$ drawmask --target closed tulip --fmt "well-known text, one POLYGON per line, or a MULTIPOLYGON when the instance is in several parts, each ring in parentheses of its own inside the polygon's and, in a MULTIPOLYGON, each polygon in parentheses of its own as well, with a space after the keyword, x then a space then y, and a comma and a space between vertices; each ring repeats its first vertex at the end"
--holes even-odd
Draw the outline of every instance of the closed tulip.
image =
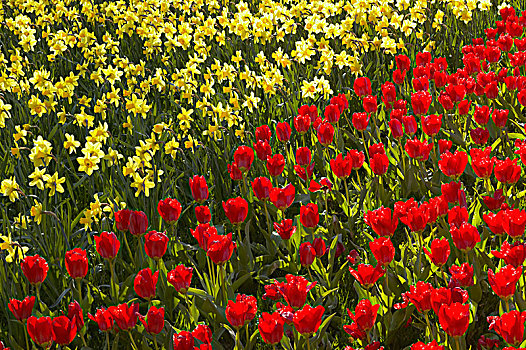
POLYGON ((377 238, 368 244, 373 255, 379 264, 385 267, 385 266, 389 265, 394 258, 395 253, 395 249, 390 239, 386 237, 377 238))
POLYGON ((166 223, 170 224, 177 221, 179 219, 182 209, 181 204, 175 199, 168 198, 159 201, 157 208, 159 214, 166 223))
POLYGON ((156 287, 158 279, 159 271, 152 273, 152 271, 149 267, 139 271, 134 280, 134 288, 135 292, 138 296, 143 298, 149 300, 155 297, 156 291, 156 287))
POLYGON ((226 215, 230 222, 234 225, 238 225, 242 223, 246 219, 248 212, 248 202, 244 199, 240 197, 235 197, 237 198, 232 198, 223 203, 223 207, 226 215))
POLYGON ((465 305, 458 303, 453 303, 450 305, 442 305, 439 311, 439 321, 442 328, 449 336, 454 337, 459 337, 465 334, 469 325, 470 313, 469 311, 470 307, 469 305, 465 305))
POLYGON ((270 199, 270 193, 273 187, 272 182, 266 177, 257 177, 252 183, 252 187, 254 194, 258 200, 262 201, 266 201, 270 199))
POLYGON ((249 323, 255 316, 257 312, 257 300, 255 297, 242 294, 238 294, 235 301, 229 300, 228 304, 225 311, 226 317, 228 321, 235 329, 239 329, 249 323))
POLYGON ((367 77, 359 77, 354 81, 353 86, 354 91, 358 97, 364 97, 372 94, 371 82, 369 78, 367 77))
POLYGON ((313 264, 315 257, 316 259, 316 252, 314 248, 310 242, 305 242, 300 245, 299 249, 300 259, 301 265, 304 267, 308 267, 313 264))
POLYGON ((208 188, 205 178, 202 176, 195 175, 189 180, 192 196, 196 202, 201 203, 202 203, 207 200, 209 195, 208 188))
POLYGON ((266 165, 269 172, 270 176, 274 176, 273 177, 281 175, 284 169, 285 165, 285 160, 283 155, 281 154, 276 154, 267 158, 267 163, 266 165))
POLYGON ((202 205, 204 206, 199 206, 195 207, 195 214, 196 218, 199 223, 209 223, 211 219, 211 215, 210 208, 207 206, 202 205))
POLYGON ((388 157, 384 154, 375 154, 370 160, 370 167, 374 174, 378 175, 380 176, 385 174, 386 173, 389 166, 389 161, 388 157))
POLYGON ((290 140, 291 134, 291 128, 289 124, 285 122, 278 122, 276 126, 276 133, 277 137, 280 142, 287 142, 290 140))
POLYGON ((125 209, 117 211, 114 214, 116 225, 117 230, 125 232, 126 231, 128 231, 129 225, 129 218, 132 211, 128 209, 125 209))
POLYGON ((450 248, 449 241, 445 238, 440 239, 435 239, 431 242, 430 251, 426 248, 424 248, 424 252, 429 257, 431 261, 435 266, 440 267, 446 264, 450 253, 450 248))
POLYGON ((234 153, 234 160, 238 167, 242 173, 245 173, 249 171, 254 160, 254 150, 251 148, 247 146, 239 146, 234 153))
POLYGON ((46 279, 49 268, 46 260, 38 255, 33 256, 27 256, 22 260, 21 264, 21 268, 24 275, 27 278, 31 285, 37 286, 44 282, 45 278, 46 279))
POLYGON ((300 211, 300 220, 302 224, 304 227, 313 228, 317 226, 319 221, 319 217, 318 206, 314 203, 309 203, 306 205, 301 206, 300 211))
POLYGON ((35 344, 39 345, 46 349, 50 346, 53 341, 53 330, 52 321, 50 317, 36 317, 32 316, 27 319, 27 330, 29 335, 35 344))
POLYGON ((84 278, 87 274, 88 270, 88 260, 86 251, 79 248, 76 248, 67 252, 66 253, 65 258, 65 262, 66 268, 70 276, 74 279, 80 279, 84 278))
POLYGON ((208 245, 207 254, 216 265, 221 265, 228 261, 232 255, 235 246, 232 240, 232 232, 227 235, 219 235, 215 234, 211 235, 208 241, 208 245))
POLYGON ((57 344, 62 345, 67 345, 71 343, 75 337, 77 333, 77 329, 76 322, 71 320, 65 316, 58 316, 53 319, 52 324, 52 331, 53 339, 57 344))
POLYGON ((166 252, 169 239, 167 235, 164 232, 150 231, 145 235, 145 250, 147 255, 154 260, 158 260, 162 258, 166 252))
POLYGON ((294 200, 295 196, 295 187, 291 184, 290 184, 283 188, 273 188, 270 193, 270 199, 276 208, 282 211, 286 210, 290 206, 294 200))
POLYGON ((456 247, 460 250, 465 252, 469 251, 473 249, 477 243, 481 241, 480 235, 476 227, 466 222, 465 222, 458 228, 453 226, 450 230, 451 235, 454 243, 456 247))
POLYGON ((330 123, 326 122, 323 122, 318 126, 317 131, 317 136, 318 140, 322 146, 327 146, 333 142, 333 139, 335 131, 334 127, 330 123))
POLYGON ((158 308, 152 305, 147 312, 146 319, 142 316, 140 316, 141 323, 143 324, 146 331, 150 334, 155 335, 160 333, 164 327, 164 320, 165 312, 164 307, 158 308))
POLYGON ((114 259, 118 253, 120 246, 120 242, 116 236, 113 232, 107 233, 109 232, 103 232, 98 236, 94 237, 96 245, 96 249, 100 256, 104 259, 110 260, 110 261, 114 259))
POLYGON ((140 236, 146 233, 148 225, 148 221, 147 217, 145 213, 141 211, 133 211, 130 213, 129 222, 129 228, 128 228, 130 233, 135 236, 140 236))
POLYGON ((178 333, 174 332, 173 338, 173 342, 174 350, 193 350, 194 348, 194 338, 191 332, 186 331, 182 331, 178 333))
POLYGON ((113 328, 114 321, 113 316, 109 310, 103 307, 98 309, 97 308, 95 315, 88 314, 88 318, 93 321, 96 322, 100 330, 100 331, 105 332, 112 330, 113 328))

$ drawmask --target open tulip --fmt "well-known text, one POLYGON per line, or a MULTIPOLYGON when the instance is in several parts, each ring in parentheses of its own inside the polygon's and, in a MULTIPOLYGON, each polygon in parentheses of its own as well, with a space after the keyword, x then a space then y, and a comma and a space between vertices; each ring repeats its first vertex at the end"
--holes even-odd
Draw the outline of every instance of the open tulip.
POLYGON ((381 277, 385 274, 385 271, 380 264, 375 267, 371 265, 365 264, 359 264, 356 270, 350 267, 349 270, 352 276, 356 278, 356 279, 363 287, 367 289, 373 286, 377 281, 381 277))
POLYGON ((235 329, 239 329, 249 323, 255 316, 257 312, 257 300, 255 297, 242 294, 238 294, 235 301, 229 300, 228 304, 225 311, 226 317, 229 322, 235 329))
POLYGON ((291 184, 290 184, 283 188, 273 188, 270 193, 270 199, 276 208, 282 211, 286 209, 291 205, 294 200, 295 196, 295 187, 291 184))
POLYGON ((519 242, 515 242, 512 246, 506 241, 504 241, 500 248, 500 251, 492 250, 491 252, 496 258, 503 259, 505 263, 514 267, 517 268, 520 266, 522 266, 526 258, 526 244, 519 242))
POLYGON ((380 237, 369 243, 370 250, 377 261, 379 265, 385 266, 389 265, 394 258, 395 253, 395 249, 390 239, 386 237, 380 237))
POLYGON ((522 274, 522 266, 515 268, 510 265, 505 265, 498 273, 494 273, 492 269, 488 269, 488 280, 493 290, 501 299, 506 300, 512 297, 515 292, 517 284, 522 274))
POLYGON ((282 316, 277 312, 271 313, 263 312, 259 319, 258 326, 259 332, 264 342, 268 344, 274 345, 279 343, 283 337, 284 331, 284 321, 282 316))
POLYGON ((316 285, 316 282, 311 283, 310 284, 308 280, 301 276, 295 276, 287 273, 286 278, 286 283, 278 285, 278 289, 289 305, 290 306, 295 309, 300 308, 305 304, 307 297, 308 292, 316 285))
POLYGON ((36 298, 33 296, 28 296, 21 301, 14 299, 10 299, 8 305, 9 309, 17 320, 23 323, 31 316, 32 312, 35 302, 36 298))
POLYGON ((88 318, 93 321, 96 322, 100 330, 100 331, 104 332, 112 330, 114 321, 113 316, 109 310, 103 307, 98 309, 97 308, 95 315, 88 314, 88 318))
POLYGON ((514 346, 519 346, 523 342, 524 338, 524 324, 526 320, 526 312, 522 312, 515 310, 502 314, 502 316, 490 316, 486 318, 489 324, 489 330, 493 330, 501 336, 505 341, 505 342, 514 346))
POLYGON ((193 267, 187 267, 183 265, 178 265, 172 270, 168 272, 167 279, 170 284, 174 287, 176 291, 185 294, 190 286, 193 272, 193 267))
POLYGON ((207 254, 216 265, 221 265, 228 261, 232 255, 235 246, 232 240, 232 232, 227 235, 222 235, 214 234, 209 237, 208 240, 207 254))
POLYGON ((147 314, 146 319, 142 316, 140 316, 141 323, 143 324, 146 331, 150 334, 154 335, 160 333, 164 327, 164 320, 165 312, 164 307, 158 308, 153 305, 149 308, 147 314))
POLYGON ((314 308, 307 304, 301 309, 295 312, 293 318, 293 322, 296 329, 302 336, 308 337, 317 332, 321 324, 323 313, 325 312, 325 308, 321 305, 314 308))
POLYGON ((174 331, 173 338, 173 344, 174 350, 193 350, 195 342, 194 343, 194 338, 191 332, 186 331, 182 331, 178 333, 174 331))
POLYGON ((124 303, 117 306, 111 306, 107 309, 111 314, 116 324, 120 330, 124 331, 128 331, 136 326, 139 312, 139 303, 133 303, 130 305, 124 303))
MULTIPOLYGON (((374 326, 377 317, 377 313, 380 306, 379 304, 372 305, 372 303, 367 299, 363 299, 358 302, 353 314, 348 308, 347 311, 349 316, 354 322, 359 330, 363 332, 368 333, 374 326)), ((345 331, 345 328, 350 326, 343 326, 345 331)))
POLYGON ((145 299, 149 300, 155 297, 156 291, 156 287, 159 274, 159 270, 152 274, 152 270, 150 268, 146 268, 138 272, 134 280, 134 289, 137 295, 145 299))
POLYGON ((383 206, 375 210, 366 212, 364 215, 364 220, 366 224, 372 228, 375 233, 381 236, 392 236, 394 233, 398 225, 398 217, 396 213, 393 214, 392 210, 389 208, 384 208, 383 206))

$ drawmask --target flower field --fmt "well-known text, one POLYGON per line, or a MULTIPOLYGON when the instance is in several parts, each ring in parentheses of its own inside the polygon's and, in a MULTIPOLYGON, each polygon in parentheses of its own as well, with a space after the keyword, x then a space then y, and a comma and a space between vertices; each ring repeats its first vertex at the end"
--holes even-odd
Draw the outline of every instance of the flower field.
POLYGON ((90 0, 4 0, 0 6, 0 349, 168 349, 183 350, 278 349, 453 350, 525 349, 526 295, 526 182, 521 175, 526 164, 526 10, 524 3, 483 0, 338 0, 314 1, 90 0))

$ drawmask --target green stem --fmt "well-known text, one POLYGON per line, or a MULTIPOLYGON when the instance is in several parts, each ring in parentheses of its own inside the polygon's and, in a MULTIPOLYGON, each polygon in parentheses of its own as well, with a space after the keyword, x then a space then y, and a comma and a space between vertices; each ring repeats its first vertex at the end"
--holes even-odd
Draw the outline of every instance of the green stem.
POLYGON ((247 324, 245 328, 246 332, 246 345, 247 347, 250 341, 249 332, 249 325, 247 324))
POLYGON ((158 346, 156 338, 156 336, 154 336, 153 341, 154 339, 154 344, 155 350, 158 350, 158 346))
POLYGON ((25 328, 24 326, 25 341, 26 345, 26 349, 30 349, 29 346, 28 338, 27 323, 25 328))
POLYGON ((345 179, 344 182, 344 184, 346 192, 346 199, 348 210, 348 219, 350 222, 351 216, 351 208, 349 198, 349 192, 347 184, 347 179, 345 179))
POLYGON ((82 301, 82 297, 81 286, 81 279, 77 279, 76 282, 77 282, 77 286, 79 298, 79 305, 82 301))
POLYGON ((132 347, 134 350, 138 350, 138 349, 135 343, 131 334, 131 332, 128 332, 129 336, 132 346, 132 347))
POLYGON ((115 284, 115 280, 114 265, 113 260, 109 260, 110 269, 111 277, 110 286, 111 284, 111 293, 114 300, 115 301, 117 301, 118 298, 116 294, 115 284))
POLYGON ((107 331, 105 332, 106 336, 106 349, 109 350, 110 348, 110 344, 109 331, 107 331))
POLYGON ((224 264, 222 264, 221 267, 221 285, 225 301, 225 305, 227 304, 228 298, 227 292, 226 289, 226 273, 224 264))
POLYGON ((455 336, 455 340, 456 348, 458 350, 460 350, 460 343, 458 335, 456 338, 455 336))
POLYGON ((310 344, 309 337, 307 336, 305 336, 305 338, 307 345, 307 350, 310 350, 310 344))

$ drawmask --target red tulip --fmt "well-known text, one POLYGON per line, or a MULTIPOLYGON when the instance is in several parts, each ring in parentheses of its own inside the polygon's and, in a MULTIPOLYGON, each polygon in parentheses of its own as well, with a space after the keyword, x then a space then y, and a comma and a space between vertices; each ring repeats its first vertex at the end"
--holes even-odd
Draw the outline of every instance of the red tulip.
POLYGON ((244 146, 239 146, 236 150, 234 154, 234 162, 235 162, 242 173, 245 173, 250 170, 252 164, 254 160, 254 151, 252 148, 242 145, 244 146))
POLYGON ((130 213, 129 222, 129 226, 128 228, 130 233, 135 236, 140 236, 144 234, 147 230, 148 225, 148 221, 147 217, 145 213, 141 211, 133 211, 130 213))
POLYGON ((100 330, 104 332, 106 331, 110 331, 113 327, 113 317, 110 311, 103 307, 101 308, 96 310, 96 314, 94 316, 90 314, 88 314, 88 318, 93 321, 97 323, 100 330))
POLYGON ((332 124, 336 124, 339 120, 341 112, 339 106, 335 104, 330 104, 325 108, 324 113, 324 115, 327 121, 332 124))
POLYGON ((318 207, 315 203, 309 203, 306 205, 301 206, 300 211, 300 220, 301 222, 304 227, 313 228, 317 226, 319 221, 319 218, 318 207))
POLYGON ((398 217, 396 213, 393 214, 391 208, 384 208, 383 206, 375 210, 371 211, 364 214, 364 220, 366 224, 372 228, 375 233, 381 236, 392 236, 394 233, 398 225, 398 217))
POLYGON ((486 179, 490 178, 493 171, 495 160, 494 158, 487 157, 481 156, 483 157, 478 157, 472 152, 471 156, 472 160, 472 167, 476 175, 481 178, 486 179))
POLYGON ((475 106, 474 118, 477 123, 481 125, 486 125, 489 121, 490 112, 490 108, 487 106, 475 106))
POLYGON ((193 334, 187 331, 182 331, 178 333, 174 332, 173 338, 173 342, 174 350, 193 350, 194 348, 194 339, 193 334))
POLYGON ((12 312, 15 318, 19 321, 23 323, 31 316, 32 312, 35 302, 35 296, 28 296, 21 301, 14 299, 10 299, 8 306, 10 311, 12 312))
POLYGON ((116 212, 114 214, 116 225, 117 230, 125 232, 126 231, 128 231, 129 223, 129 218, 132 211, 128 209, 124 209, 116 212))
POLYGON ((112 231, 109 233, 105 231, 99 235, 94 237, 96 245, 96 249, 100 256, 104 259, 110 260, 110 261, 114 259, 118 253, 120 246, 120 242, 112 231))
POLYGON ((335 159, 331 159, 330 162, 331 169, 335 176, 339 178, 340 179, 345 179, 350 176, 352 169, 352 163, 351 163, 349 158, 347 157, 343 158, 343 155, 340 153, 335 159))
POLYGON ((463 263, 461 266, 455 265, 451 266, 449 270, 452 276, 451 277, 453 281, 457 284, 462 287, 467 287, 472 286, 474 282, 473 279, 474 268, 467 263, 463 263))
POLYGON ((322 238, 318 237, 316 239, 315 237, 312 244, 316 252, 316 257, 321 258, 326 252, 326 245, 325 241, 322 238))
POLYGON ((299 115, 294 118, 294 126, 297 132, 301 135, 305 134, 309 129, 311 124, 311 118, 307 115, 299 115))
POLYGON ((157 208, 159 214, 163 219, 166 223, 170 224, 178 220, 182 210, 181 204, 175 199, 168 198, 159 201, 157 208))
POLYGON ((255 134, 256 142, 263 141, 269 142, 271 138, 272 134, 269 126, 267 125, 262 125, 258 127, 256 127, 255 134))
POLYGON ((408 57, 408 56, 402 54, 395 56, 395 58, 396 64, 398 68, 399 69, 403 71, 408 71, 410 68, 410 60, 408 57))
POLYGON ((379 265, 385 266, 389 265, 394 258, 395 253, 395 249, 390 239, 385 237, 380 237, 369 243, 370 250, 377 261, 379 265))
POLYGON ((389 161, 388 157, 384 154, 375 154, 370 160, 370 167, 374 174, 378 175, 380 176, 385 174, 386 173, 389 166, 389 161))
POLYGON ((409 135, 410 136, 414 135, 418 129, 418 126, 415 117, 412 115, 408 116, 404 115, 403 117, 402 115, 402 122, 404 127, 405 133, 409 135))
POLYGON ((199 206, 195 207, 195 212, 196 218, 199 223, 209 223, 211 219, 211 215, 210 208, 207 206, 199 206))
POLYGON ((492 114, 492 118, 496 127, 501 128, 503 128, 506 124, 508 118, 509 110, 495 109, 494 109, 492 114))
POLYGON ((385 274, 385 271, 381 265, 377 265, 376 268, 371 265, 365 264, 360 264, 356 270, 350 267, 349 270, 352 276, 356 278, 356 279, 363 287, 367 289, 373 286, 376 281, 385 274))
POLYGON ((466 332, 469 325, 470 309, 469 305, 463 305, 459 303, 453 303, 450 305, 442 305, 439 311, 439 321, 442 328, 449 336, 453 337, 457 337, 461 336, 466 332))
POLYGON ((520 178, 521 174, 521 167, 517 163, 519 159, 513 159, 507 158, 504 160, 495 160, 495 176, 499 182, 509 184, 513 184, 517 183, 520 178))
POLYGON ((442 139, 438 141, 439 149, 439 153, 440 155, 450 150, 452 146, 452 142, 453 141, 449 140, 442 139))
POLYGON ((281 123, 277 123, 276 130, 276 134, 279 141, 283 142, 287 142, 290 140, 291 134, 291 128, 289 124, 285 122, 279 122, 281 123))
POLYGON ((318 116, 318 114, 317 107, 314 105, 310 106, 306 105, 302 105, 299 109, 298 107, 298 115, 305 115, 310 117, 311 122, 315 120, 318 116))
POLYGON ((217 230, 214 226, 210 226, 210 224, 206 223, 208 224, 199 224, 196 228, 195 230, 190 229, 191 233, 198 242, 199 246, 204 250, 206 251, 208 248, 208 241, 211 236, 216 235, 217 235, 217 230))
POLYGON ((291 219, 285 219, 280 223, 274 223, 274 228, 283 240, 287 240, 291 238, 291 237, 296 231, 296 226, 292 226, 293 222, 291 219))
MULTIPOLYGON (((357 329, 362 332, 367 333, 373 328, 377 317, 377 313, 380 306, 379 304, 372 305, 372 303, 367 299, 363 299, 358 302, 353 314, 348 308, 347 311, 349 316, 353 321, 356 325, 357 329)), ((344 326, 344 330, 345 330, 351 326, 344 326)))
POLYGON ((227 203, 223 201, 223 207, 226 215, 229 220, 233 225, 237 225, 242 223, 246 219, 248 212, 248 202, 244 199, 240 197, 235 198, 227 199, 227 203))
POLYGON ((512 297, 515 292, 517 283, 522 275, 522 266, 515 268, 510 265, 505 265, 498 273, 494 273, 492 269, 488 269, 488 280, 493 290, 501 299, 506 300, 512 297))
POLYGON ((408 225, 412 232, 418 233, 423 231, 430 220, 430 214, 425 203, 420 206, 415 206, 408 209, 406 216, 401 218, 401 221, 407 225, 408 225))
POLYGON ((505 199, 503 195, 503 189, 499 189, 494 192, 493 196, 484 196, 483 199, 484 203, 485 203, 489 210, 495 210, 499 209, 504 202, 505 199))
POLYGON ((363 164, 365 160, 365 157, 363 152, 351 149, 347 153, 346 157, 345 158, 348 162, 352 164, 352 168, 353 170, 357 170, 362 167, 363 164))
POLYGON ((311 161, 311 152, 309 148, 307 147, 301 147, 296 150, 296 163, 300 166, 306 166, 310 165, 311 161))
POLYGON ((308 337, 317 332, 321 324, 322 318, 325 308, 320 305, 314 308, 307 304, 301 309, 296 312, 293 317, 293 322, 296 329, 302 336, 308 337))
POLYGON ((155 335, 160 333, 164 327, 164 320, 165 312, 164 307, 158 308, 153 305, 148 309, 147 316, 146 320, 143 316, 140 316, 140 319, 146 331, 150 334, 155 335))
POLYGON ((70 276, 74 279, 80 279, 84 278, 87 274, 88 270, 88 260, 86 251, 79 248, 76 248, 67 252, 66 253, 65 258, 65 262, 66 268, 70 276))
POLYGON ((490 316, 486 318, 489 324, 489 330, 494 330, 498 334, 504 339, 506 343, 516 346, 518 346, 523 342, 524 338, 524 324, 526 320, 526 312, 522 312, 515 310, 505 313, 501 316, 490 316))
POLYGON ((466 222, 465 222, 458 228, 453 226, 450 230, 451 235, 454 243, 456 247, 460 250, 465 252, 469 251, 473 249, 477 243, 481 241, 480 235, 476 227, 466 222))
POLYGON ((447 261, 450 254, 450 248, 449 241, 445 238, 440 239, 434 239, 431 243, 430 251, 425 248, 424 249, 425 254, 429 256, 430 259, 434 265, 440 267, 446 264, 447 261))
POLYGON ((391 119, 389 122, 389 126, 392 136, 397 140, 399 140, 404 134, 404 132, 402 128, 402 123, 397 119, 391 119))
POLYGON ((438 163, 440 169, 445 175, 453 178, 457 178, 463 173, 466 166, 468 162, 468 158, 467 153, 460 151, 456 151, 454 154, 447 152, 441 155, 441 157, 438 163))
POLYGON ((278 285, 278 288, 281 294, 292 308, 297 309, 303 306, 306 302, 307 294, 316 284, 316 282, 311 283, 302 276, 295 276, 290 274, 286 274, 286 281, 288 282, 278 285))
POLYGON ((123 331, 128 331, 135 327, 136 325, 139 312, 139 303, 133 303, 129 306, 125 303, 116 306, 110 306, 108 309, 114 320, 119 329, 123 331))
POLYGON ((238 294, 236 298, 236 302, 229 300, 225 311, 226 317, 228 321, 235 329, 239 329, 249 323, 255 316, 257 312, 257 300, 255 297, 242 294, 238 294))
POLYGON ((283 188, 273 188, 270 193, 270 199, 272 203, 276 206, 276 208, 282 211, 286 210, 290 206, 294 200, 295 196, 295 187, 291 184, 290 184, 283 188))
POLYGON ((227 235, 219 235, 215 234, 210 236, 208 240, 208 245, 207 254, 215 264, 220 265, 229 260, 233 252, 235 246, 232 240, 232 232, 227 235))
POLYGON ((373 95, 370 95, 363 98, 363 107, 366 113, 375 113, 377 110, 378 109, 377 104, 377 97, 373 95))
POLYGON ((152 270, 150 268, 146 268, 138 272, 134 280, 134 289, 136 294, 141 297, 145 299, 149 300, 155 297, 156 291, 156 287, 158 279, 159 270, 152 274, 152 270))
POLYGON ((269 172, 270 176, 278 176, 283 172, 285 164, 284 156, 281 154, 276 154, 273 156, 269 156, 267 159, 267 168, 269 172))
POLYGON ((517 209, 511 210, 504 210, 501 217, 502 219, 502 227, 507 234, 514 238, 519 237, 523 235, 525 231, 526 221, 526 211, 517 209))
POLYGON ((484 145, 486 144, 488 140, 490 135, 488 130, 481 128, 477 128, 470 131, 470 135, 474 143, 478 145, 484 145))
POLYGON ((170 284, 174 287, 176 291, 180 293, 185 294, 190 286, 193 272, 193 267, 187 267, 181 264, 177 266, 172 270, 168 272, 167 279, 170 284))
POLYGON ((335 132, 334 128, 331 123, 325 122, 323 122, 318 126, 317 131, 317 138, 321 145, 326 146, 327 146, 333 142, 334 132, 335 132))
POLYGON ((208 199, 209 194, 208 189, 208 187, 205 179, 204 176, 201 176, 195 175, 189 180, 192 196, 196 202, 201 203, 208 199))
POLYGON ((451 229, 456 228, 460 228, 463 224, 468 222, 469 216, 467 210, 465 206, 455 206, 448 211, 448 223, 450 224, 451 228, 451 229))
POLYGON ((426 114, 432 101, 432 97, 428 91, 419 91, 411 94, 411 104, 415 115, 420 116, 426 114))
POLYGON ((83 311, 80 306, 80 304, 76 301, 72 301, 68 306, 68 312, 67 316, 68 318, 76 323, 77 330, 81 330, 84 326, 84 322, 83 311))
POLYGON ((264 177, 258 177, 252 182, 252 186, 254 194, 260 201, 266 201, 270 199, 270 193, 273 187, 272 183, 268 178, 264 177))
POLYGON ((304 267, 308 267, 313 264, 315 257, 316 259, 316 251, 310 242, 305 242, 300 245, 299 249, 300 259, 301 265, 304 267))
POLYGON ((75 337, 77 333, 77 327, 75 321, 71 321, 68 317, 64 316, 58 316, 53 319, 52 324, 52 331, 53 339, 57 344, 62 345, 67 345, 71 343, 75 337))
POLYGON ((352 116, 352 124, 358 131, 362 131, 366 130, 369 122, 369 116, 367 113, 363 112, 358 112, 360 113, 354 113, 352 116))
POLYGON ((44 282, 45 278, 46 279, 49 268, 46 260, 38 255, 33 256, 27 256, 22 260, 21 264, 21 268, 24 275, 28 280, 31 285, 37 286, 44 282))
POLYGON ((360 77, 355 80, 353 84, 354 92, 361 98, 372 94, 371 82, 369 78, 367 77, 360 77))
POLYGON ((52 321, 50 317, 41 317, 37 318, 32 316, 27 319, 27 330, 29 335, 35 344, 39 345, 46 349, 50 347, 50 346, 53 341, 53 332, 52 321))
POLYGON ((464 116, 468 114, 469 114, 470 111, 471 101, 467 100, 462 100, 458 105, 459 115, 464 116))
POLYGON ((394 83, 400 85, 404 83, 406 72, 405 70, 403 70, 397 69, 393 71, 393 79, 394 83))
POLYGON ((392 109, 393 105, 393 102, 397 101, 396 100, 396 89, 394 84, 388 81, 381 85, 382 97, 382 101, 385 105, 388 110, 392 109))
POLYGON ((272 314, 266 312, 262 313, 262 315, 259 319, 258 326, 259 332, 264 342, 268 344, 274 345, 279 343, 283 337, 284 331, 284 321, 281 315, 277 311, 272 314))
POLYGON ((256 151, 256 155, 258 159, 262 161, 266 161, 267 159, 272 153, 271 147, 268 141, 261 141, 261 140, 256 143, 253 144, 254 150, 256 151))
POLYGON ((152 259, 157 260, 163 257, 167 249, 169 239, 164 232, 150 231, 145 235, 145 250, 147 255, 152 259))
POLYGON ((504 241, 500 248, 500 251, 492 250, 491 252, 496 258, 503 259, 506 264, 511 265, 516 268, 523 265, 526 258, 526 245, 521 242, 515 242, 512 246, 506 241, 504 241))
POLYGON ((437 134, 440 130, 442 123, 442 115, 430 115, 422 118, 422 128, 425 134, 431 137, 437 134))

